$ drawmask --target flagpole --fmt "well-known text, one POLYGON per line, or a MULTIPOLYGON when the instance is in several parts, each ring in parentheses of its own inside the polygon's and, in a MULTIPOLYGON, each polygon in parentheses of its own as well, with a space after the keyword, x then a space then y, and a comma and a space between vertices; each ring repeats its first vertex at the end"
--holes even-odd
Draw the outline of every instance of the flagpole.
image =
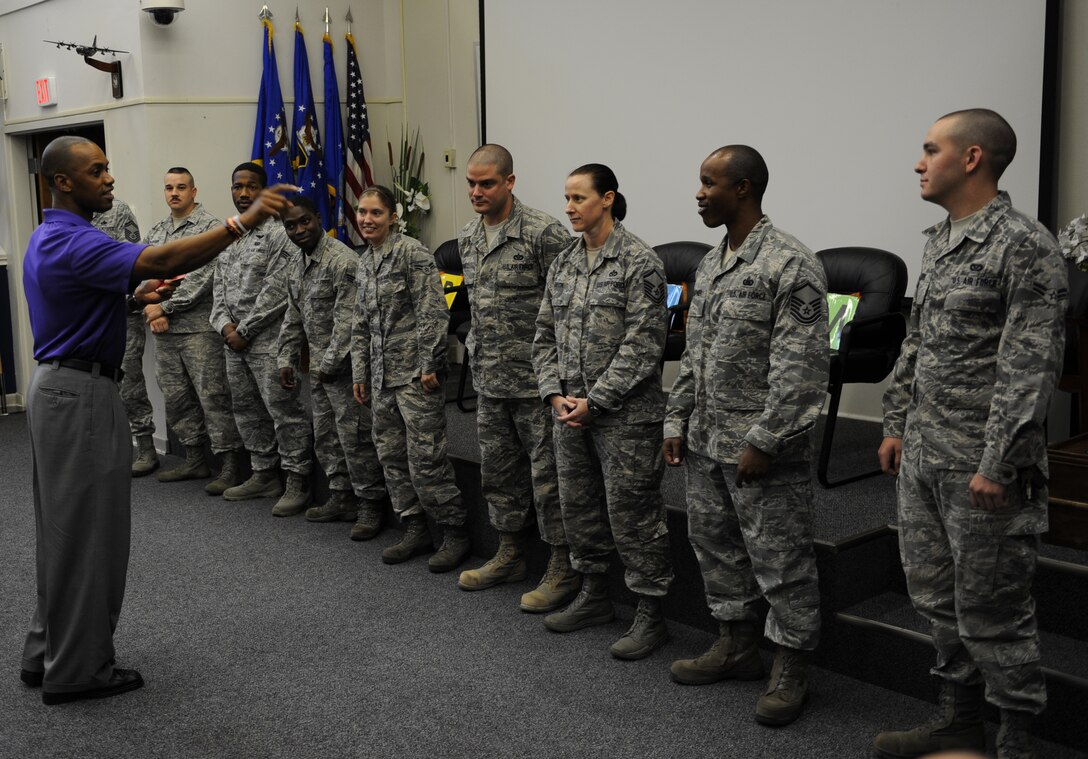
POLYGON ((272 13, 269 9, 265 4, 259 14, 259 19, 262 21, 270 21, 273 17, 272 13))
POLYGON ((347 11, 346 17, 346 21, 348 25, 348 29, 347 34, 350 35, 352 34, 352 27, 353 19, 352 14, 350 6, 347 11))
POLYGON ((327 6, 324 13, 325 33, 326 37, 330 32, 330 21, 329 10, 327 6))

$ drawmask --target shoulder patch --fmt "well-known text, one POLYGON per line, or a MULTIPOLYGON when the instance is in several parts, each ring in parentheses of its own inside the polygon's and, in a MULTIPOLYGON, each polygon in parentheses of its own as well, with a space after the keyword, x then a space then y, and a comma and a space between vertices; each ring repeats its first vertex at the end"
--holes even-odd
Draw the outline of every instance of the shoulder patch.
POLYGON ((125 236, 128 241, 134 243, 139 241, 140 237, 138 227, 133 223, 128 223, 125 228, 125 236))
POLYGON ((819 290, 809 283, 805 282, 792 290, 789 301, 789 307, 792 318, 798 323, 804 325, 811 325, 817 322, 822 314, 822 305, 824 299, 819 290))
POLYGON ((659 304, 664 303, 666 292, 666 281, 662 274, 655 270, 644 276, 643 289, 652 302, 659 304))

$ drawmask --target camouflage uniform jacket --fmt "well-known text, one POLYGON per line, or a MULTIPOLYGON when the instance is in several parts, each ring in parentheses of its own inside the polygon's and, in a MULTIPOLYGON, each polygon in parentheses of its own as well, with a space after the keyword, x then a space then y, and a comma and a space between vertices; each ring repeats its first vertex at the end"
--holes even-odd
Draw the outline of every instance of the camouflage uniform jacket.
MULTIPOLYGON (((215 262, 210 262, 187 274, 177 286, 171 298, 162 303, 163 312, 169 317, 169 333, 186 334, 212 330, 209 320, 211 316, 213 281, 215 262)), ((197 204, 193 211, 176 228, 173 218, 169 216, 155 224, 147 234, 145 242, 150 245, 161 245, 171 241, 199 234, 221 226, 223 222, 205 210, 202 205, 197 204)))
POLYGON ((538 390, 532 363, 532 350, 536 318, 544 289, 548 270, 557 255, 572 243, 571 236, 559 221, 544 213, 524 206, 515 196, 512 210, 489 251, 482 218, 477 218, 462 229, 457 238, 471 310, 471 328, 465 347, 472 361, 473 384, 480 393, 493 398, 536 398, 538 390))
POLYGON ((666 336, 665 279, 661 260, 653 250, 617 222, 589 272, 584 240, 579 238, 556 258, 550 269, 538 318, 532 358, 542 400, 555 393, 589 398, 605 412, 593 424, 631 424, 661 422, 664 409, 660 367, 666 336))
POLYGON ((140 234, 137 221, 131 209, 125 202, 115 199, 112 208, 107 211, 93 214, 92 224, 115 240, 135 243, 140 241, 140 234))
POLYGON ((1037 466, 1043 476, 1047 475, 1045 418, 1061 367, 1068 282, 1065 262, 1053 236, 1039 223, 1013 209, 1008 193, 1000 192, 965 229, 962 238, 949 241, 950 224, 947 219, 929 229, 906 338, 884 401, 884 435, 903 438, 903 455, 924 468, 975 471, 998 483, 1010 484, 1024 471, 1037 466))
POLYGON ((417 240, 392 231, 384 244, 377 250, 367 246, 359 252, 358 291, 351 347, 353 382, 377 389, 392 388, 406 385, 423 374, 440 374, 446 371, 448 313, 442 285, 433 255, 417 240))
POLYGON ((236 322, 238 334, 250 342, 249 351, 254 352, 275 352, 278 346, 278 331, 286 305, 286 267, 295 248, 288 238, 281 222, 269 219, 233 243, 217 258, 214 276, 214 300, 210 322, 219 334, 227 323, 236 322))
POLYGON ((307 338, 312 369, 327 375, 337 375, 345 368, 350 350, 353 312, 357 298, 356 274, 359 263, 358 256, 344 244, 327 236, 322 236, 314 250, 308 257, 298 248, 288 268, 287 287, 287 306, 279 336, 278 368, 298 368, 301 355, 302 340, 307 338))
POLYGON ((748 235, 726 268, 727 239, 707 254, 700 265, 689 312, 686 348, 669 398, 663 436, 685 438, 688 449, 723 463, 736 463, 747 443, 774 457, 780 463, 808 462, 811 455, 811 432, 823 406, 827 386, 829 355, 825 272, 817 257, 794 237, 774 227, 765 215, 748 235))

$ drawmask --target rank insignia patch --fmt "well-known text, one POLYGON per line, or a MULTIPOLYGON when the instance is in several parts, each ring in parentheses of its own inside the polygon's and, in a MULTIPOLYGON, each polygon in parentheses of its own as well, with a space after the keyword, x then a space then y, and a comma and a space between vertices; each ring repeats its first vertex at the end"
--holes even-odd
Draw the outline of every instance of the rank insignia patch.
POLYGON ((645 276, 643 285, 646 295, 655 303, 659 304, 665 301, 666 289, 666 283, 664 278, 658 271, 653 271, 645 276))
POLYGON ((792 318, 797 322, 804 325, 810 325, 816 323, 821 318, 824 298, 814 286, 806 282, 794 289, 791 293, 789 301, 789 307, 792 318))

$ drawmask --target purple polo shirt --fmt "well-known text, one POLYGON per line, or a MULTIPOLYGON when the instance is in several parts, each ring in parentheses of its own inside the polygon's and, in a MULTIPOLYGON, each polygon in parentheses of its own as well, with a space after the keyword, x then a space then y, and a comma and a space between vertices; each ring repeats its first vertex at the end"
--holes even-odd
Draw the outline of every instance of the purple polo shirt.
POLYGON ((146 244, 115 241, 82 218, 66 210, 46 209, 42 224, 32 233, 23 263, 23 279, 34 343, 34 356, 39 362, 60 359, 78 359, 120 367, 125 350, 126 328, 125 294, 130 293, 133 265, 146 244))

